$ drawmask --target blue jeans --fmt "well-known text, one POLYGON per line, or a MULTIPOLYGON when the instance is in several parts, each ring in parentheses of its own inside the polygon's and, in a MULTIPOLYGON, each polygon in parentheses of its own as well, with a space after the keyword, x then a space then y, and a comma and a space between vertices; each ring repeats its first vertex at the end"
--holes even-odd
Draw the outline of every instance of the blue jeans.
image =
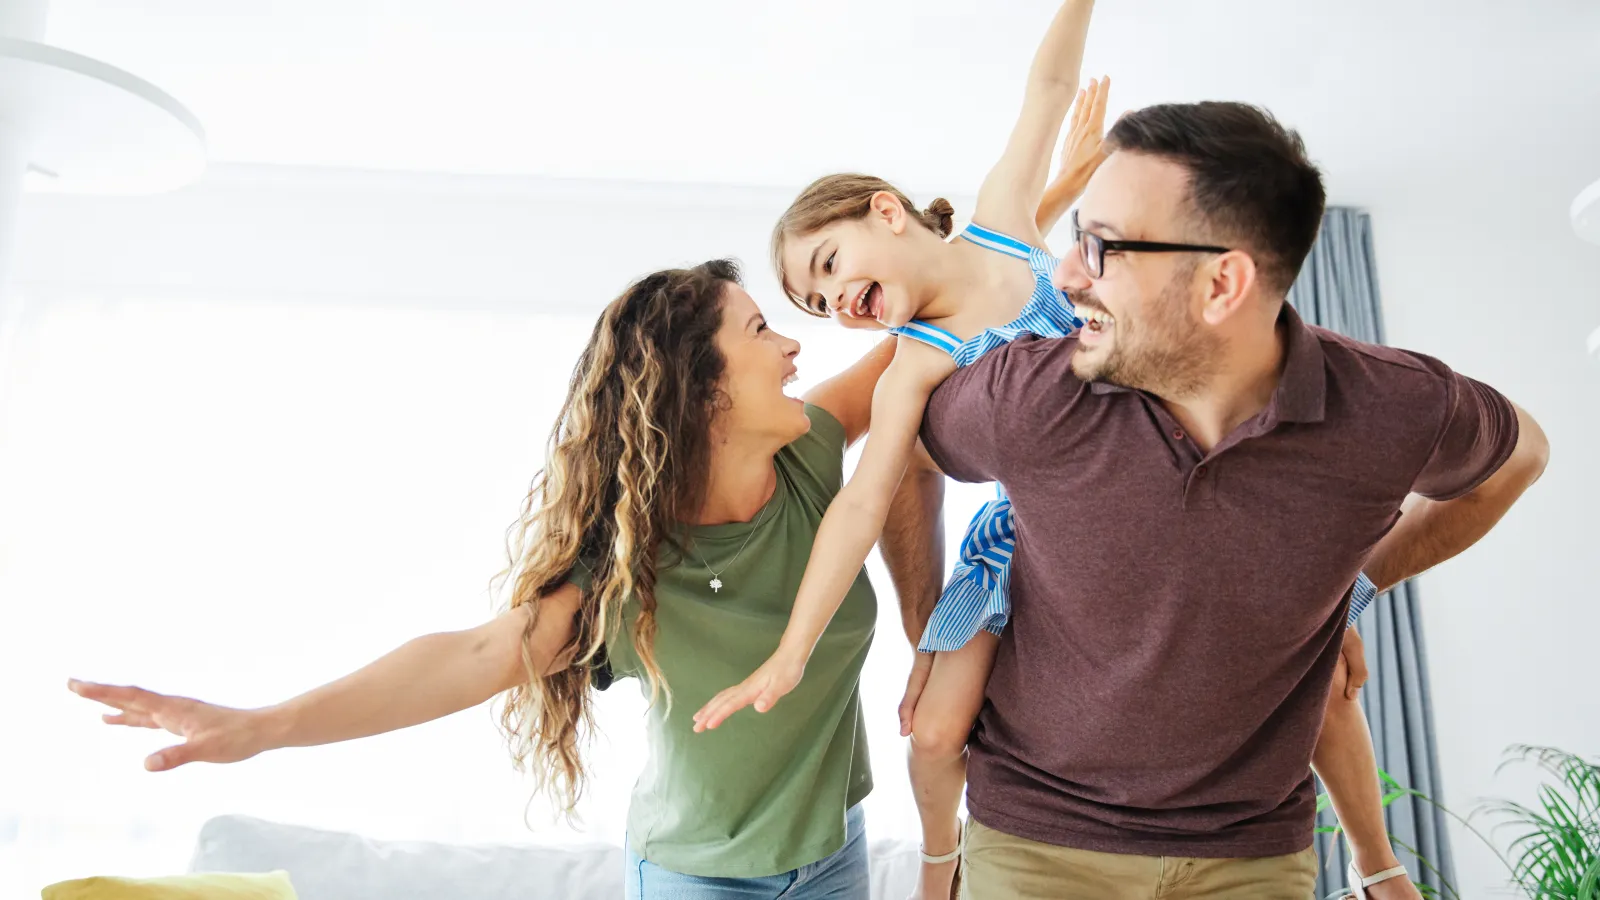
POLYGON ((869 900, 870 882, 863 810, 858 805, 848 810, 846 843, 839 851, 819 861, 782 874, 750 878, 728 878, 685 875, 668 870, 647 861, 628 847, 627 900, 869 900))

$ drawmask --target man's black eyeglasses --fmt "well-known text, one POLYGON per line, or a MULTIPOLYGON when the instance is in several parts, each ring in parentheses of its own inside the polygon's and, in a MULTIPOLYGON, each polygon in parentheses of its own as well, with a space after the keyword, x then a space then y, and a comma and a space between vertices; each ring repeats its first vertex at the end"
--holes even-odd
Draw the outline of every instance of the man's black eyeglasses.
POLYGON ((1103 274, 1106 251, 1129 252, 1194 252, 1225 253, 1230 252, 1229 248, 1216 246, 1140 241, 1106 239, 1083 230, 1079 225, 1078 212, 1074 210, 1071 217, 1073 240, 1078 248, 1083 265, 1091 278, 1100 278, 1103 274))

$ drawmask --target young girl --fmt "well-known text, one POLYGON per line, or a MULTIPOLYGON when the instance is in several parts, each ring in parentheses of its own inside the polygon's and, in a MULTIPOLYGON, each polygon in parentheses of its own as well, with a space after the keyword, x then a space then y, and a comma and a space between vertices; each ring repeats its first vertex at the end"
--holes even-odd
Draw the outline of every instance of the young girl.
MULTIPOLYGON (((720 694, 695 715, 696 731, 714 727, 746 704, 764 712, 799 682, 812 649, 883 529, 889 506, 915 447, 927 399, 948 375, 1025 332, 1063 337, 1081 325, 1067 300, 1050 284, 1056 261, 1042 238, 1081 191, 1099 161, 1107 85, 1091 82, 1087 92, 1077 93, 1077 79, 1092 1, 1069 0, 1056 15, 1034 60, 1021 114, 1004 153, 981 187, 972 225, 949 242, 953 209, 941 199, 919 213, 902 192, 880 179, 853 174, 825 177, 804 190, 774 229, 773 259, 790 299, 814 314, 837 317, 845 327, 886 328, 903 339, 873 398, 873 425, 860 464, 824 517, 785 633, 774 655, 743 683, 720 694), (1061 176, 1046 187, 1050 157, 1075 92, 1078 100, 1061 176)), ((960 562, 934 610, 917 649, 927 680, 911 718, 910 773, 925 834, 918 898, 950 897, 960 845, 958 810, 965 773, 965 744, 979 710, 1009 606, 1008 576, 1013 537, 1010 503, 1003 490, 978 513, 963 539, 960 562)), ((1316 760, 1347 829, 1362 872, 1396 867, 1384 830, 1375 761, 1359 706, 1332 703, 1316 760)), ((1416 897, 1373 890, 1372 896, 1416 897)))

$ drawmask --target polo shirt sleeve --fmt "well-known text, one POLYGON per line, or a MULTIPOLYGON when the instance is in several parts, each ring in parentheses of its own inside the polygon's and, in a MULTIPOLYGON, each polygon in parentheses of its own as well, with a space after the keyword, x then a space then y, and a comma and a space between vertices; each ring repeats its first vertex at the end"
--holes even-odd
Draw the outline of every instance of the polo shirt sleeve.
POLYGON ((1009 388, 1017 378, 1022 359, 1015 351, 1019 343, 1014 342, 991 351, 974 363, 957 370, 934 391, 926 408, 921 435, 929 454, 944 473, 958 481, 970 483, 1001 481, 1001 436, 1008 417, 1007 399, 1022 396, 1009 388))
POLYGON ((1413 491, 1434 500, 1443 501, 1457 498, 1471 491, 1493 475, 1512 453, 1518 438, 1518 423, 1515 408, 1507 398, 1485 384, 1446 369, 1442 374, 1446 384, 1439 433, 1429 457, 1414 481, 1413 491))

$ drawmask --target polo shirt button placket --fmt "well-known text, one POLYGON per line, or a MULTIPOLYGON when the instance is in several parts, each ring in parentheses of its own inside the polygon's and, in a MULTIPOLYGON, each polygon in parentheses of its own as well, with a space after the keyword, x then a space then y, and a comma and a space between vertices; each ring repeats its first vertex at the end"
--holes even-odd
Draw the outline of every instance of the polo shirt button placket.
POLYGON ((1187 488, 1190 507, 1204 508, 1213 505, 1215 499, 1216 467, 1215 461, 1198 463, 1192 471, 1187 488))

